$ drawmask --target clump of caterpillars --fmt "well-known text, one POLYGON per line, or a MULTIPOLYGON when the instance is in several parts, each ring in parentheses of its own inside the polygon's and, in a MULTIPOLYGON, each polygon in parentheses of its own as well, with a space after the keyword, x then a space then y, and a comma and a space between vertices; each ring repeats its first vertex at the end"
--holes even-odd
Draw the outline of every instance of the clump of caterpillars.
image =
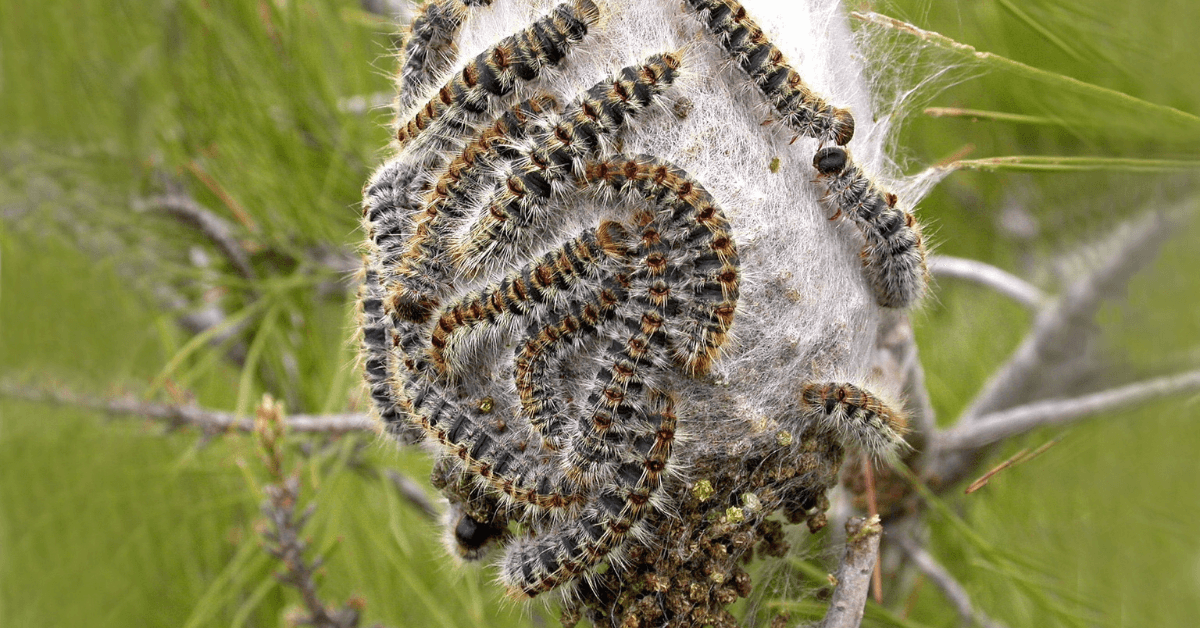
MULTIPOLYGON (((372 400, 389 433, 405 443, 425 442, 437 455, 432 481, 451 503, 445 522, 449 547, 465 561, 498 554, 498 576, 511 595, 524 598, 562 590, 566 625, 586 614, 595 625, 737 625, 726 607, 751 590, 744 563, 755 552, 776 556, 787 550, 775 512, 819 531, 847 447, 886 460, 902 447, 906 421, 898 406, 853 383, 804 382, 793 407, 782 411, 775 431, 757 431, 688 460, 678 460, 677 431, 705 418, 680 414, 676 379, 706 381, 736 332, 743 269, 736 236, 724 209, 695 176, 656 155, 622 155, 619 140, 645 112, 662 105, 680 75, 685 56, 666 50, 611 73, 567 102, 538 89, 605 18, 594 0, 570 0, 458 66, 456 35, 473 8, 489 1, 429 0, 412 24, 398 81, 396 155, 377 170, 364 191, 365 263, 360 298, 363 362, 372 400), (558 241, 547 242, 582 202, 629 208, 558 241)), ((792 133, 837 145, 820 149, 813 162, 828 203, 857 226, 863 237, 863 275, 882 307, 906 307, 921 296, 926 279, 923 243, 914 217, 851 161, 845 146, 855 134, 853 116, 816 95, 738 1, 688 0, 671 19, 697 19, 792 133)))

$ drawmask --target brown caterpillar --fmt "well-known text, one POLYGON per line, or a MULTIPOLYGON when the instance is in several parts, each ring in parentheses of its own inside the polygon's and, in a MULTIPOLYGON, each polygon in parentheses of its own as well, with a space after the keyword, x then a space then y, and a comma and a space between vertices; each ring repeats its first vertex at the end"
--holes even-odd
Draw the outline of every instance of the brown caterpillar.
POLYGON ((821 382, 805 382, 799 395, 802 415, 810 422, 835 432, 841 441, 855 444, 869 455, 878 459, 885 459, 893 455, 904 445, 903 436, 907 430, 907 417, 900 411, 895 409, 872 393, 858 386, 847 383, 821 382))
POLYGON ((854 119, 849 111, 830 105, 805 84, 800 76, 787 62, 783 54, 768 38, 742 5, 735 0, 686 0, 687 5, 697 12, 698 16, 726 52, 750 78, 760 92, 767 98, 783 123, 800 135, 844 145, 852 139, 854 132, 854 119))
POLYGON ((818 172, 818 179, 827 188, 826 201, 838 209, 831 220, 845 214, 859 229, 867 241, 862 251, 863 271, 875 295, 877 303, 883 307, 900 308, 906 307, 920 299, 928 282, 925 247, 919 225, 912 213, 899 206, 897 197, 871 181, 851 159, 847 151, 838 147, 827 147, 816 152, 813 163, 818 172))
POLYGON ((486 114, 494 99, 509 94, 518 81, 533 81, 547 68, 557 65, 600 17, 599 8, 592 0, 576 0, 557 6, 551 13, 520 32, 505 38, 490 49, 476 56, 405 123, 396 130, 398 146, 403 147, 439 120, 449 126, 463 125, 465 116, 486 114))
POLYGON ((616 76, 596 84, 566 110, 559 120, 522 152, 517 161, 518 167, 504 182, 481 218, 472 226, 466 239, 457 246, 454 254, 458 265, 468 277, 507 263, 525 242, 520 236, 529 231, 554 197, 563 195, 578 184, 572 173, 581 172, 583 161, 598 156, 606 143, 627 126, 628 120, 653 103, 677 77, 680 60, 676 54, 653 55, 640 65, 623 68, 616 76))
POLYGON ((557 524, 536 537, 517 539, 510 544, 500 565, 500 578, 513 597, 532 597, 550 590, 593 568, 624 543, 629 537, 638 533, 639 525, 653 506, 653 501, 661 487, 663 473, 670 455, 675 436, 676 418, 670 397, 656 397, 651 399, 644 432, 634 441, 632 450, 617 470, 610 485, 606 486, 577 517, 557 524))

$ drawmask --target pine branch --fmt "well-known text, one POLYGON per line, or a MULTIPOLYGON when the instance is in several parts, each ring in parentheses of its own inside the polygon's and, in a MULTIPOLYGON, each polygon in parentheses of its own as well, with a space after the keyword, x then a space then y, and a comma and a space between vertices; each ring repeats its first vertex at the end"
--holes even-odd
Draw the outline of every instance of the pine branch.
POLYGON ((1158 379, 1149 380, 1075 398, 1046 400, 986 415, 971 423, 958 425, 937 435, 938 447, 943 450, 976 450, 1042 427, 1068 424, 1103 413, 1126 408, 1164 397, 1200 391, 1200 369, 1158 379))
POLYGON ((990 288, 1016 301, 1027 308, 1036 311, 1046 302, 1047 297, 1040 289, 1020 278, 997 267, 975 260, 939 255, 930 257, 928 261, 930 272, 937 277, 946 277, 965 280, 990 288))
MULTIPOLYGON (((1039 313, 1025 339, 1006 363, 1000 367, 956 422, 953 430, 964 429, 999 411, 1027 402, 1036 395, 1042 380, 1056 368, 1061 368, 1078 350, 1078 333, 1090 324, 1106 298, 1121 290, 1136 272, 1150 263, 1173 230, 1177 221, 1168 217, 1182 212, 1151 212, 1126 227, 1108 257, 1093 266, 1092 271, 1069 286, 1054 303, 1039 313)), ((934 442, 922 474, 936 490, 944 490, 973 472, 986 447, 947 447, 954 442, 939 436, 934 442)), ((980 441, 998 442, 982 436, 980 441)), ((1064 411, 1062 405, 1054 411, 1064 411)))
POLYGON ((181 194, 170 194, 143 199, 140 204, 144 206, 156 208, 174 217, 184 223, 196 229, 215 245, 242 277, 253 281, 257 276, 250 262, 247 252, 234 235, 234 227, 228 222, 210 211, 188 196, 181 194))
MULTIPOLYGON (((113 416, 134 416, 164 423, 171 427, 193 426, 208 432, 240 431, 251 432, 254 428, 253 422, 249 419, 230 412, 208 409, 193 405, 167 404, 143 401, 130 396, 115 398, 102 398, 86 396, 66 391, 56 391, 23 387, 7 382, 0 385, 0 395, 35 402, 79 407, 98 411, 113 416)), ((291 415, 286 419, 289 430, 306 433, 341 434, 352 432, 376 432, 377 428, 374 421, 364 413, 344 413, 340 414, 303 414, 291 415)))
POLYGON ((1071 351, 1066 341, 1073 330, 1090 322, 1106 298, 1119 290, 1139 270, 1151 262, 1161 245, 1174 230, 1174 222, 1162 213, 1151 213, 1129 226, 1126 234, 1109 257, 1096 265, 1093 271, 1068 287, 1053 305, 1043 310, 1037 317, 1030 332, 1008 361, 998 370, 959 418, 960 425, 977 421, 981 416, 1025 401, 1041 373, 1071 351))
POLYGON ((284 419, 282 408, 267 395, 256 411, 253 431, 271 482, 264 487, 266 498, 261 507, 267 521, 267 528, 262 533, 266 550, 283 564, 285 570, 275 575, 281 582, 295 588, 300 594, 306 613, 291 619, 294 625, 307 625, 319 628, 354 628, 358 626, 363 603, 361 599, 353 598, 337 610, 330 609, 319 597, 315 578, 322 562, 320 558, 309 561, 305 556, 310 544, 300 535, 316 507, 313 503, 298 513, 300 487, 299 472, 284 473, 282 441, 290 422, 284 419))
POLYGON ((440 512, 419 484, 410 478, 392 469, 387 469, 386 474, 400 495, 416 507, 429 519, 435 521, 441 517, 440 512))
POLYGON ((878 516, 867 519, 857 517, 849 519, 846 524, 847 535, 843 559, 834 577, 836 586, 827 613, 820 623, 818 628, 858 628, 861 624, 874 569, 879 556, 879 547, 882 531, 878 516))
POLYGON ((982 628, 1004 628, 1004 625, 992 619, 981 611, 976 609, 964 587, 925 549, 913 539, 900 535, 897 539, 899 545, 905 554, 920 571, 941 590, 947 599, 956 609, 964 623, 982 628))

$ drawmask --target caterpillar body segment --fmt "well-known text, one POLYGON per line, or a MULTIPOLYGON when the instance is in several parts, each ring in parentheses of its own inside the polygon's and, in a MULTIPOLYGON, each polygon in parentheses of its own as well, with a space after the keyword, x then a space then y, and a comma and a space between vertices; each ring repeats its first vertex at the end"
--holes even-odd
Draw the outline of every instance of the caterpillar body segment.
POLYGON ((402 110, 412 107, 441 74, 447 71, 457 58, 457 47, 456 38, 467 12, 467 5, 461 0, 434 0, 423 4, 413 20, 407 36, 402 55, 402 62, 397 83, 397 106, 402 110))
POLYGON ((390 383, 391 337, 394 330, 384 311, 382 290, 379 285, 377 270, 367 267, 359 295, 359 309, 362 353, 364 362, 364 375, 373 406, 385 425, 392 426, 392 431, 399 441, 405 444, 412 444, 423 440, 423 433, 405 421, 390 383))
MULTIPOLYGON (((497 283, 463 297, 448 306, 438 320, 429 339, 429 359, 440 375, 451 376, 455 374, 455 366, 462 362, 454 357, 464 352, 464 345, 472 335, 482 328, 502 327, 510 331, 541 324, 550 318, 549 313, 555 306, 569 305, 595 285, 600 285, 600 296, 607 292, 623 290, 618 282, 613 283, 613 270, 622 268, 626 254, 624 228, 616 222, 604 222, 597 229, 584 231, 580 236, 544 254, 497 283)), ((623 295, 610 297, 622 299, 623 295)))
POLYGON ((587 488, 601 487, 619 472, 623 455, 647 424, 648 400, 652 395, 653 375, 671 366, 666 359, 666 338, 661 328, 647 333, 643 329, 643 314, 656 315, 656 311, 634 301, 626 316, 618 318, 619 326, 609 335, 610 343, 605 352, 604 365, 595 376, 597 386, 588 397, 585 406, 591 411, 579 414, 572 427, 564 454, 567 478, 575 484, 587 488))
POLYGON ((806 419, 833 432, 844 443, 857 446, 875 459, 885 460, 893 458, 905 444, 903 436, 907 430, 907 419, 901 408, 894 408, 874 394, 854 384, 831 382, 806 382, 800 391, 801 413, 806 419))
MULTIPOLYGON (((468 207, 477 202, 484 187, 484 179, 504 162, 518 157, 517 144, 530 136, 536 123, 561 111, 561 106, 552 95, 541 93, 504 111, 490 126, 486 128, 451 161, 442 175, 438 178, 426 198, 426 209, 418 219, 416 230, 419 234, 424 221, 435 221, 442 217, 461 218, 468 207)), ((437 236, 445 233, 432 225, 431 229, 437 236)))
MULTIPOLYGON (((421 208, 420 192, 422 168, 399 156, 378 169, 364 188, 362 225, 367 237, 363 280, 358 299, 365 379, 376 411, 386 425, 403 425, 397 414, 397 401, 388 383, 391 371, 393 341, 399 333, 388 311, 385 284, 389 282, 390 267, 387 261, 397 256, 405 240, 414 231, 414 217, 421 208)), ((421 439, 420 431, 398 427, 397 436, 402 442, 411 443, 421 439)), ((414 329, 403 329, 411 347, 420 341, 414 329)))
POLYGON ((452 160, 425 196, 423 208, 412 220, 411 235, 404 241, 400 254, 392 258, 396 267, 387 286, 397 300, 440 299, 452 285, 456 273, 452 267, 447 248, 453 230, 487 187, 490 171, 503 161, 515 157, 512 145, 527 137, 532 126, 539 117, 558 109, 558 102, 550 95, 540 94, 507 110, 485 129, 452 160))
POLYGON ((845 215, 856 225, 867 241, 861 253, 864 274, 880 306, 893 308, 905 308, 923 297, 928 281, 926 251, 919 223, 913 214, 899 205, 897 197, 870 180, 844 149, 837 147, 827 147, 818 151, 813 162, 819 178, 826 188, 826 199, 837 211, 833 218, 845 215))
POLYGON ((562 431, 568 424, 567 403, 559 397, 551 384, 552 368, 569 357, 569 351, 601 336, 603 329, 617 314, 618 307, 625 301, 627 278, 613 277, 590 299, 576 305, 558 323, 544 327, 526 341, 515 359, 515 384, 522 404, 521 413, 547 448, 558 450, 562 444, 562 431))
POLYGON ((600 17, 599 8, 592 0, 575 0, 559 5, 548 14, 520 32, 505 38, 470 61, 446 83, 395 132, 398 145, 403 148, 433 126, 455 128, 468 124, 471 119, 487 114, 495 99, 511 93, 518 81, 532 81, 547 69, 557 65, 587 33, 590 26, 596 23, 600 17))
POLYGON ((470 277, 510 263, 517 252, 524 246, 546 217, 553 202, 577 187, 576 177, 582 173, 585 160, 598 156, 603 147, 628 125, 629 119, 654 102, 678 75, 679 59, 675 54, 659 54, 636 66, 626 67, 613 77, 595 85, 567 109, 559 119, 523 149, 512 173, 506 178, 478 221, 471 226, 465 239, 457 245, 454 257, 464 276, 470 277))
POLYGON ((562 473, 528 449, 536 446, 511 427, 503 417, 492 417, 495 409, 481 400, 476 401, 456 399, 454 393, 440 383, 416 374, 408 374, 402 387, 405 393, 398 401, 408 420, 421 429, 429 440, 440 445, 449 457, 458 459, 464 471, 518 506, 554 511, 578 506, 586 501, 586 495, 568 483, 562 473))
MULTIPOLYGON (((524 450, 534 451, 541 445, 523 441, 524 435, 515 436, 507 420, 490 417, 497 409, 456 399, 445 351, 452 336, 461 342, 463 334, 475 327, 525 322, 534 325, 543 318, 556 290, 568 293, 599 277, 608 264, 619 264, 625 256, 623 227, 615 223, 607 222, 534 261, 496 285, 462 299, 444 310, 431 331, 423 333, 408 349, 414 353, 427 344, 429 351, 414 360, 406 373, 397 373, 389 383, 392 391, 401 390, 397 405, 403 412, 394 414, 395 420, 405 418, 450 456, 459 459, 465 471, 518 505, 554 511, 572 507, 584 501, 584 495, 554 466, 540 462, 524 450)), ((599 298, 620 301, 622 294, 605 295, 609 288, 602 288, 599 298)))
POLYGON ((638 228, 630 254, 629 303, 619 308, 601 369, 595 379, 600 385, 588 398, 591 416, 580 416, 565 449, 568 478, 585 488, 605 482, 619 466, 620 455, 644 421, 646 396, 654 390, 654 375, 677 366, 693 377, 703 373, 727 339, 738 297, 738 257, 725 218, 708 193, 682 170, 650 156, 618 156, 585 166, 585 178, 593 188, 604 188, 651 205, 651 210, 637 213, 632 220, 638 228))
POLYGON ((586 177, 595 186, 600 186, 653 203, 654 212, 641 217, 640 246, 634 257, 634 279, 641 284, 646 302, 662 310, 667 324, 664 328, 674 362, 689 376, 701 376, 708 372, 728 338, 739 296, 739 258, 726 216, 709 193, 683 170, 653 156, 617 157, 589 164, 586 177))
POLYGON ((697 13, 700 20, 722 48, 750 78, 758 90, 769 101, 782 122, 799 135, 844 145, 852 139, 854 132, 854 119, 849 111, 830 105, 804 83, 798 72, 788 64, 782 52, 769 39, 741 4, 735 0, 685 0, 686 4, 697 13))
POLYGON ((423 205, 421 191, 424 168, 403 158, 391 159, 378 169, 364 187, 361 224, 367 238, 365 247, 371 263, 378 265, 385 260, 394 259, 413 232, 415 220, 423 205))
POLYGON ((617 551, 632 536, 638 533, 639 525, 655 507, 675 437, 676 419, 672 400, 668 396, 651 395, 645 427, 633 442, 633 447, 605 487, 599 491, 577 517, 558 523, 537 537, 518 539, 510 544, 500 564, 500 578, 513 598, 533 597, 568 582, 590 570, 617 551))

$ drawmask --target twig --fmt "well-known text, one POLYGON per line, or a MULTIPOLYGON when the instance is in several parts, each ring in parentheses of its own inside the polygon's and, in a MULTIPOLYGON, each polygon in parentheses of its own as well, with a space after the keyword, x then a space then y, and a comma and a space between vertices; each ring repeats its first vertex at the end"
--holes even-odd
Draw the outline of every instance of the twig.
POLYGON ((1039 456, 1060 441, 1062 438, 1061 436, 1044 443, 1031 453, 1028 448, 1024 448, 1003 462, 987 472, 978 479, 970 484, 964 492, 966 494, 970 494, 977 491, 988 484, 993 477, 1007 468, 1029 461, 1039 456))
POLYGON ((900 382, 900 389, 905 399, 910 422, 910 431, 905 437, 914 454, 918 455, 925 450, 927 440, 936 429, 936 415, 925 384, 925 376, 909 317, 903 311, 887 310, 883 314, 877 334, 872 370, 882 382, 900 382))
POLYGON ((387 469, 386 474, 400 495, 414 505, 418 507, 426 517, 432 520, 436 520, 440 517, 440 513, 423 489, 420 484, 408 477, 392 469, 387 469))
POLYGON ((900 534, 897 539, 899 545, 916 567, 937 586, 956 609, 965 624, 973 624, 982 628, 1004 628, 1004 625, 992 619, 972 605, 970 597, 960 583, 930 554, 922 547, 910 538, 900 534))
POLYGON ((1172 376, 1145 381, 1075 398, 1042 401, 983 416, 974 423, 958 425, 939 434, 937 438, 939 448, 946 450, 971 450, 981 448, 1041 427, 1066 424, 1104 412, 1124 408, 1163 397, 1200 390, 1200 369, 1172 376))
POLYGON ((1096 266, 1094 271, 1068 287, 1054 305, 1043 310, 1037 317, 1029 334, 1007 362, 998 370, 959 418, 959 426, 976 421, 984 415, 1027 400, 1029 392, 1041 372, 1070 348, 1062 346, 1071 331, 1091 320, 1105 299, 1128 281, 1134 273, 1151 261, 1161 244, 1172 231, 1173 223, 1162 214, 1151 214, 1130 226, 1128 233, 1109 258, 1096 266))
MULTIPOLYGON (((871 458, 865 454, 862 457, 863 471, 866 484, 866 493, 869 516, 877 521, 879 517, 879 510, 876 497, 876 492, 871 458)), ((880 561, 876 560, 872 572, 872 588, 875 601, 879 604, 883 604, 882 583, 882 569, 880 561)))
MULTIPOLYGON (((254 429, 253 421, 230 412, 207 409, 192 405, 175 405, 142 401, 129 396, 118 398, 93 398, 69 392, 23 388, 7 382, 0 384, 0 396, 10 397, 36 402, 82 407, 117 416, 136 416, 166 423, 172 427, 185 426, 195 426, 207 432, 235 431, 250 432, 254 429)), ((352 432, 378 432, 375 422, 366 414, 356 413, 318 415, 300 414, 289 416, 286 421, 290 431, 309 433, 340 434, 352 432)))
POLYGON ((847 539, 845 553, 835 576, 836 587, 830 602, 829 609, 818 628, 858 628, 861 623, 874 568, 879 556, 879 544, 883 529, 877 516, 868 519, 857 517, 849 519, 846 524, 847 539))
POLYGON ((1054 118, 1005 112, 968 109, 955 107, 929 107, 924 110, 924 114, 931 117, 964 117, 976 120, 987 120, 1003 122, 1038 125, 1065 126, 1066 121, 1054 118))
POLYGON ((141 201, 142 205, 159 209, 169 214, 199 231, 213 243, 230 262, 242 277, 253 280, 257 276, 251 264, 247 253, 235 236, 232 224, 213 213, 188 196, 180 194, 173 194, 152 197, 141 201))
POLYGON ((1022 279, 997 267, 975 260, 940 255, 929 257, 929 271, 936 276, 967 280, 990 288, 1016 301, 1031 310, 1037 310, 1047 301, 1046 296, 1041 290, 1022 279))
POLYGON ((301 532, 313 513, 316 504, 311 504, 298 514, 300 484, 298 471, 285 474, 283 469, 282 442, 287 426, 281 407, 268 396, 264 396, 263 402, 256 411, 253 433, 260 448, 270 481, 264 488, 267 497, 262 504, 262 512, 266 516, 268 528, 262 532, 268 552, 283 564, 285 570, 275 575, 280 581, 293 587, 300 593, 307 615, 294 618, 293 625, 308 625, 320 628, 355 628, 358 624, 363 604, 361 600, 351 599, 339 610, 330 610, 318 595, 314 576, 322 561, 318 558, 310 562, 304 557, 309 544, 301 536, 301 532))

